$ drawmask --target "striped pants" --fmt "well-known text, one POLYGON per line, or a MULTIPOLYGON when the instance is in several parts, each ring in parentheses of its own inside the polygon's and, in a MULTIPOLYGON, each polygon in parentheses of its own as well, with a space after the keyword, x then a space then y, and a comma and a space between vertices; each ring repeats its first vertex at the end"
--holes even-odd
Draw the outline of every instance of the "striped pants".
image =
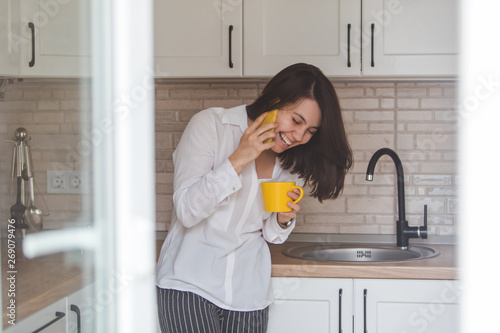
POLYGON ((158 310, 160 326, 163 333, 264 333, 267 331, 268 317, 268 308, 262 310, 243 312, 222 309, 205 299, 193 293, 161 288, 157 287, 158 310))

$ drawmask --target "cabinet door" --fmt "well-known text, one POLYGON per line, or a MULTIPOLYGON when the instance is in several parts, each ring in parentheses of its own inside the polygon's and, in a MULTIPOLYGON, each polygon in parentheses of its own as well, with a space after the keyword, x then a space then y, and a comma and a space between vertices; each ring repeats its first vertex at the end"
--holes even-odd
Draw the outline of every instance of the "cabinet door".
POLYGON ((301 62, 309 63, 318 66, 326 75, 343 76, 358 76, 360 72, 360 14, 361 8, 360 1, 344 0, 255 0, 244 2, 244 76, 272 76, 290 64, 301 62))
POLYGON ((394 1, 390 0, 366 0, 363 4, 363 58, 362 75, 401 76, 441 76, 456 75, 458 71, 458 2, 454 0, 421 0, 417 1, 409 0, 394 1))
POLYGON ((352 279, 301 278, 272 278, 274 301, 270 306, 268 333, 310 332, 320 333, 327 332, 352 332, 352 279))
POLYGON ((18 20, 19 18, 19 5, 17 0, 8 0, 4 1, 0 1, 0 31, 3 31, 0 35, 0 76, 19 76, 19 56, 20 52, 19 47, 20 47, 19 24, 18 20))
MULTIPOLYGON (((18 322, 14 321, 16 326, 6 325, 8 326, 2 331, 6 333, 27 332, 33 332, 43 328, 41 331, 46 332, 67 332, 67 323, 66 298, 64 298, 46 307, 24 319, 18 322)), ((14 315, 16 310, 19 309, 14 309, 14 315)))
POLYGON ((21 5, 20 32, 22 37, 20 68, 21 75, 25 77, 35 76, 54 77, 84 77, 90 75, 90 57, 89 30, 81 27, 90 27, 89 2, 82 0, 75 1, 59 0, 55 1, 29 0, 22 0, 21 5))
POLYGON ((157 77, 240 77, 242 73, 241 45, 242 27, 242 9, 241 1, 236 2, 219 0, 210 1, 200 0, 154 0, 154 35, 155 73, 157 77))
POLYGON ((370 332, 399 333, 403 332, 408 333, 418 332, 435 333, 454 333, 459 331, 458 322, 459 307, 458 300, 460 291, 457 281, 438 280, 355 280, 354 285, 355 321, 355 332, 360 333, 370 332))

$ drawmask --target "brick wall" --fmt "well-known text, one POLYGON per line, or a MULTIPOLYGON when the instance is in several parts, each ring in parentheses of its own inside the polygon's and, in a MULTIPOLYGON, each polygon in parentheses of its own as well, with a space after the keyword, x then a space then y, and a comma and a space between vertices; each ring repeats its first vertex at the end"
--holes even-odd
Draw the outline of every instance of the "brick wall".
MULTIPOLYGON (((456 189, 458 181, 456 174, 456 128, 454 110, 457 90, 456 83, 451 81, 387 82, 341 82, 333 81, 340 99, 349 138, 354 153, 355 165, 347 177, 343 195, 336 200, 329 200, 321 204, 310 198, 304 199, 295 232, 333 233, 394 234, 397 216, 395 170, 391 159, 383 156, 377 164, 373 183, 365 180, 366 167, 371 156, 379 148, 388 147, 397 151, 404 164, 407 218, 411 224, 422 224, 423 204, 428 204, 430 234, 447 235, 456 233, 456 189)), ((69 170, 89 167, 86 146, 93 141, 89 137, 88 86, 69 80, 27 80, 6 85, 3 98, 0 102, 0 129, 2 154, 0 158, 2 185, 10 183, 11 143, 4 140, 11 138, 15 129, 20 126, 27 127, 34 139, 32 144, 38 189, 50 209, 51 216, 46 217, 45 228, 55 228, 71 223, 88 220, 90 200, 87 196, 46 194, 46 171, 61 166, 69 170)), ((176 81, 158 80, 156 87, 156 154, 157 230, 168 230, 172 208, 172 153, 188 121, 197 112, 212 105, 228 107, 249 103, 255 99, 265 84, 266 80, 201 80, 180 80, 176 81)), ((11 205, 10 186, 2 186, 0 210, 4 216, 11 205)))
MULTIPOLYGON (((333 81, 341 102, 345 123, 355 158, 354 167, 347 177, 343 195, 337 199, 326 201, 322 204, 311 198, 304 199, 295 232, 394 234, 397 215, 395 169, 392 160, 382 156, 377 166, 373 182, 366 182, 365 177, 366 167, 371 156, 379 148, 388 147, 397 151, 404 164, 407 218, 410 224, 423 224, 423 205, 428 204, 428 220, 431 234, 447 235, 456 233, 456 128, 453 109, 455 104, 456 84, 452 82, 337 82, 333 81)), ((171 155, 186 123, 192 115, 202 109, 213 106, 229 107, 251 102, 257 97, 265 82, 239 83, 172 83, 160 80, 157 85, 156 127, 157 155, 157 230, 164 230, 168 228, 171 213, 172 167, 171 155)))

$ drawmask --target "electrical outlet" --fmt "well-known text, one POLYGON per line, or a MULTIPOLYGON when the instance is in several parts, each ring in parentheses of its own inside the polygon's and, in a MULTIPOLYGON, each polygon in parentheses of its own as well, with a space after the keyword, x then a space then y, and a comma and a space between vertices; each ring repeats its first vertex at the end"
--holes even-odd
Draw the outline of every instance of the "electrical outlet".
POLYGON ((77 175, 70 175, 69 184, 70 188, 75 189, 76 189, 80 188, 82 183, 81 178, 77 175))
POLYGON ((52 187, 52 188, 56 188, 61 189, 64 187, 64 181, 63 177, 56 175, 52 175, 52 177, 47 179, 50 179, 52 187))
POLYGON ((62 194, 81 194, 89 192, 90 179, 88 171, 47 171, 47 193, 62 194))

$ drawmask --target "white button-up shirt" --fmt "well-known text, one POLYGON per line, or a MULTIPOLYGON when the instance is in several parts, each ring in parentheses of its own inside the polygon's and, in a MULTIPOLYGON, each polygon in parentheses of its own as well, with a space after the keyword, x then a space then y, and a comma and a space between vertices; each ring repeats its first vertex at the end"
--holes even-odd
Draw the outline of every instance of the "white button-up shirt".
POLYGON ((242 311, 263 309, 272 302, 271 277, 271 259, 267 242, 284 243, 295 224, 283 230, 277 222, 277 214, 264 211, 260 185, 260 181, 295 181, 302 185, 298 178, 281 168, 277 158, 271 179, 258 179, 254 162, 247 165, 238 176, 227 158, 236 150, 244 131, 248 126, 245 105, 229 109, 211 108, 200 112, 194 116, 187 126, 174 154, 174 207, 171 227, 161 250, 157 271, 157 285, 162 288, 193 292, 207 299, 221 308, 242 311))

